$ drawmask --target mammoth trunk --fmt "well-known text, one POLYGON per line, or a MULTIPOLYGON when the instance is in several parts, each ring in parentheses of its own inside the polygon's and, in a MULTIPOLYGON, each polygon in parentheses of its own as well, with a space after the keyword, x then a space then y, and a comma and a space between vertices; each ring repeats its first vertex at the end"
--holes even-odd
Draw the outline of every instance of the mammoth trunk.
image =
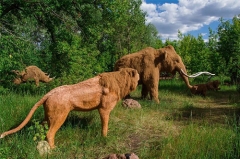
POLYGON ((43 82, 47 82, 45 83, 52 81, 53 79, 54 78, 49 78, 47 79, 43 82))
POLYGON ((185 74, 186 70, 184 67, 183 70, 182 68, 180 72, 179 72, 182 78, 189 89, 193 88, 192 87, 189 82, 188 76, 186 76, 186 72, 185 74))
POLYGON ((190 75, 187 75, 185 67, 183 70, 182 68, 180 72, 179 72, 181 76, 185 82, 189 89, 190 88, 191 90, 192 87, 189 83, 188 77, 189 78, 194 78, 199 76, 203 74, 210 75, 208 76, 212 76, 216 75, 209 72, 198 72, 194 74, 190 75))
POLYGON ((53 80, 54 78, 55 77, 51 78, 50 79, 50 75, 44 75, 43 75, 41 80, 40 78, 41 81, 47 83, 53 80))

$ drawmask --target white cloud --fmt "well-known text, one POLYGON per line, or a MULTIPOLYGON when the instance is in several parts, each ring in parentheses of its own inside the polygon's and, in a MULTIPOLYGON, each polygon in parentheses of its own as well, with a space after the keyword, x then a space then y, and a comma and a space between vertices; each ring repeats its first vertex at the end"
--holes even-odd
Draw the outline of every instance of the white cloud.
POLYGON ((147 13, 147 23, 151 23, 155 25, 162 38, 164 39, 168 38, 173 39, 177 39, 177 33, 179 29, 183 33, 187 33, 190 31, 194 31, 198 30, 205 25, 209 25, 212 22, 217 20, 222 17, 225 19, 233 18, 233 16, 240 14, 240 0, 179 0, 177 4, 173 3, 165 3, 161 5, 159 4, 149 4, 144 0, 142 1, 141 9, 147 13))

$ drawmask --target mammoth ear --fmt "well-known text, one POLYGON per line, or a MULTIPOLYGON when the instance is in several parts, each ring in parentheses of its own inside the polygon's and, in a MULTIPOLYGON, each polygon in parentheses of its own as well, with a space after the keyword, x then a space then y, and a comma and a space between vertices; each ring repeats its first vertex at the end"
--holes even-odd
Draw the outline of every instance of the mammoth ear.
POLYGON ((156 59, 163 60, 165 60, 168 56, 168 54, 166 50, 164 49, 158 49, 158 53, 157 54, 156 59))
POLYGON ((27 75, 27 73, 22 73, 21 76, 23 77, 27 75))
POLYGON ((129 74, 131 77, 135 77, 138 73, 137 70, 133 69, 132 68, 129 72, 129 74))
POLYGON ((163 51, 163 59, 166 59, 168 55, 167 51, 163 51))

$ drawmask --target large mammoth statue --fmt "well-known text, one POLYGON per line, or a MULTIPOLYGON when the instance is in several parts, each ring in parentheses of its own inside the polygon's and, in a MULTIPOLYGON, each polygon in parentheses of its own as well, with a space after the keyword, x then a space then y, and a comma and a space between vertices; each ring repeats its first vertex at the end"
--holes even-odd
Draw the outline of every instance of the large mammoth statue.
POLYGON ((26 69, 20 72, 19 70, 12 70, 12 72, 13 72, 17 75, 17 79, 16 77, 13 82, 15 83, 13 84, 20 84, 26 82, 31 79, 33 79, 35 82, 36 86, 39 86, 39 82, 41 82, 39 81, 47 83, 53 80, 53 78, 50 78, 48 74, 47 76, 47 73, 43 72, 41 69, 36 66, 29 66, 25 68, 26 69))
MULTIPOLYGON (((184 63, 183 63, 181 58, 176 52, 173 46, 169 45, 167 46, 159 49, 155 49, 151 47, 148 47, 135 53, 130 54, 126 55, 121 58, 115 63, 114 70, 118 70, 121 68, 130 67, 128 68, 133 68, 137 70, 140 76, 139 84, 143 85, 142 86, 142 98, 146 98, 149 92, 150 94, 150 99, 152 99, 159 103, 158 94, 158 86, 159 82, 160 72, 166 72, 170 73, 174 75, 178 72, 179 72, 182 78, 189 89, 193 89, 189 82, 188 77, 197 77, 195 76, 188 76, 187 73, 184 63)), ((203 73, 198 73, 197 76, 201 74, 203 73)))

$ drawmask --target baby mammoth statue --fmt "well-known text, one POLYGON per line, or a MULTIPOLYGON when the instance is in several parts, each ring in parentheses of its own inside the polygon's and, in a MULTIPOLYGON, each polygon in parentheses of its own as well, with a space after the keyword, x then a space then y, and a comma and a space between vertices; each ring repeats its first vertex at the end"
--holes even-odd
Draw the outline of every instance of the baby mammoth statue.
POLYGON ((159 103, 158 94, 158 88, 159 82, 160 72, 166 72, 175 75, 177 71, 178 72, 179 72, 187 87, 191 89, 192 87, 189 83, 188 77, 186 73, 187 73, 185 66, 181 58, 176 52, 173 46, 169 45, 167 46, 159 49, 155 49, 151 47, 148 47, 144 49, 134 53, 126 55, 117 60, 115 64, 115 70, 119 70, 121 68, 133 68, 137 70, 140 76, 139 84, 143 85, 142 86, 142 98, 146 98, 150 93, 150 99, 154 100, 158 103, 159 103))
POLYGON ((216 91, 220 90, 219 85, 220 85, 220 81, 216 80, 214 80, 214 81, 203 84, 197 84, 195 85, 190 89, 192 94, 197 95, 202 95, 204 97, 206 96, 206 92, 209 90, 213 90, 216 91))
POLYGON ((13 72, 17 75, 17 79, 16 77, 13 82, 15 83, 13 84, 20 84, 28 81, 28 80, 32 79, 34 80, 37 87, 39 86, 39 82, 43 82, 47 83, 53 80, 53 78, 50 78, 48 74, 47 76, 47 73, 43 72, 41 69, 36 66, 29 66, 25 68, 26 69, 20 72, 19 70, 12 70, 12 72, 13 72))
POLYGON ((58 130, 65 121, 70 111, 74 110, 81 111, 90 111, 98 108, 102 124, 102 135, 106 137, 108 130, 108 125, 110 113, 114 108, 116 104, 119 100, 123 98, 132 91, 136 89, 138 83, 139 77, 137 70, 129 68, 125 68, 115 72, 111 72, 99 74, 99 75, 79 83, 71 85, 64 85, 56 88, 52 90, 42 97, 32 108, 27 116, 21 124, 17 127, 11 130, 5 132, 0 135, 0 139, 8 135, 16 132, 23 128, 29 121, 33 115, 36 110, 43 104, 45 117, 44 119, 48 124, 49 128, 46 137, 51 149, 55 147, 54 141, 55 135, 58 130))

